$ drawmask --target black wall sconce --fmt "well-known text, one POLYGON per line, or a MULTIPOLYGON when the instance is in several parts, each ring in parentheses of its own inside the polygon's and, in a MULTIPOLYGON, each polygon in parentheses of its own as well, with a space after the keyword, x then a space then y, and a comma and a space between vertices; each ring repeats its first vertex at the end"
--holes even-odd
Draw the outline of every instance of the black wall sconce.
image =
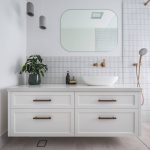
POLYGON ((46 29, 46 20, 45 16, 40 16, 39 19, 39 25, 40 29, 46 29))
POLYGON ((27 15, 32 16, 34 16, 34 7, 33 3, 29 2, 27 2, 27 15))

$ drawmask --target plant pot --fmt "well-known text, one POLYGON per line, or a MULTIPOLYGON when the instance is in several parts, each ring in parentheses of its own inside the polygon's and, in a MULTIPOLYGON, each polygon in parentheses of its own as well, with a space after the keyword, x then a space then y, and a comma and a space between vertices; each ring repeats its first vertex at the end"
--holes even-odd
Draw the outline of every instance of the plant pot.
POLYGON ((41 76, 38 74, 29 74, 29 78, 28 81, 29 85, 37 85, 41 84, 41 76))

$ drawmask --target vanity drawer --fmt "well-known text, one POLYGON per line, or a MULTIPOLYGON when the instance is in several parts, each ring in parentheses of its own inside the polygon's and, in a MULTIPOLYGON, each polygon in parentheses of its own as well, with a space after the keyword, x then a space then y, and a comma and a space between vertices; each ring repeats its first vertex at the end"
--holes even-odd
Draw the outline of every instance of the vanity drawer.
POLYGON ((130 92, 77 92, 75 95, 75 103, 77 108, 137 108, 139 104, 138 97, 140 95, 130 92))
POLYGON ((10 107, 13 108, 73 108, 74 106, 74 93, 72 92, 15 92, 10 94, 10 107))
POLYGON ((128 134, 133 134, 138 135, 138 111, 133 109, 127 110, 112 110, 114 109, 108 110, 101 110, 91 109, 93 110, 85 109, 78 109, 76 110, 75 119, 76 117, 75 124, 75 135, 78 136, 109 136, 118 136, 128 134))
POLYGON ((9 136, 45 136, 70 136, 74 135, 74 111, 71 109, 65 109, 67 110, 61 109, 23 109, 12 109, 11 112, 10 116, 11 122, 10 121, 11 127, 10 129, 9 127, 9 136))

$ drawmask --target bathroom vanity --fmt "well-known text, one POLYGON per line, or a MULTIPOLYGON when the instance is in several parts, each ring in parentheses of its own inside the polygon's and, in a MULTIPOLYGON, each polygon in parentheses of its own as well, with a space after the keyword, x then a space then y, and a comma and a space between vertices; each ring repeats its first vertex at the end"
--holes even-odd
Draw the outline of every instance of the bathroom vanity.
POLYGON ((111 87, 90 86, 82 85, 69 86, 63 85, 49 85, 31 86, 26 85, 22 86, 18 86, 14 87, 8 89, 8 133, 9 137, 105 137, 132 135, 139 136, 141 131, 141 89, 139 88, 111 87))

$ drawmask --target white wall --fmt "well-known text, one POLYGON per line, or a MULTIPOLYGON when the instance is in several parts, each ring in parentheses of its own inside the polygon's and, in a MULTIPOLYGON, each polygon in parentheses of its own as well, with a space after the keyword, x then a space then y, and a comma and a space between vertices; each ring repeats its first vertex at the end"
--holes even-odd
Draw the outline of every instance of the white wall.
POLYGON ((22 82, 23 81, 20 75, 18 75, 19 70, 26 57, 26 13, 25 11, 26 5, 24 0, 1 0, 0 3, 0 67, 0 118, 0 135, 7 131, 7 92, 6 88, 10 86, 18 84, 22 82))
POLYGON ((114 0, 110 4, 110 0, 27 0, 32 2, 34 2, 33 3, 35 7, 35 16, 33 17, 27 17, 27 29, 28 27, 27 34, 27 55, 35 54, 35 53, 39 54, 43 56, 107 56, 105 55, 117 56, 117 55, 121 56, 122 48, 122 0, 114 0), (112 51, 104 52, 74 52, 68 53, 68 51, 64 50, 60 43, 60 27, 61 17, 64 12, 65 11, 69 9, 109 9, 113 11, 117 14, 118 18, 118 28, 119 26, 118 33, 118 45, 117 47, 112 49, 112 51), (46 17, 46 21, 47 29, 42 31, 39 27, 39 17, 40 15, 44 15, 46 17))

